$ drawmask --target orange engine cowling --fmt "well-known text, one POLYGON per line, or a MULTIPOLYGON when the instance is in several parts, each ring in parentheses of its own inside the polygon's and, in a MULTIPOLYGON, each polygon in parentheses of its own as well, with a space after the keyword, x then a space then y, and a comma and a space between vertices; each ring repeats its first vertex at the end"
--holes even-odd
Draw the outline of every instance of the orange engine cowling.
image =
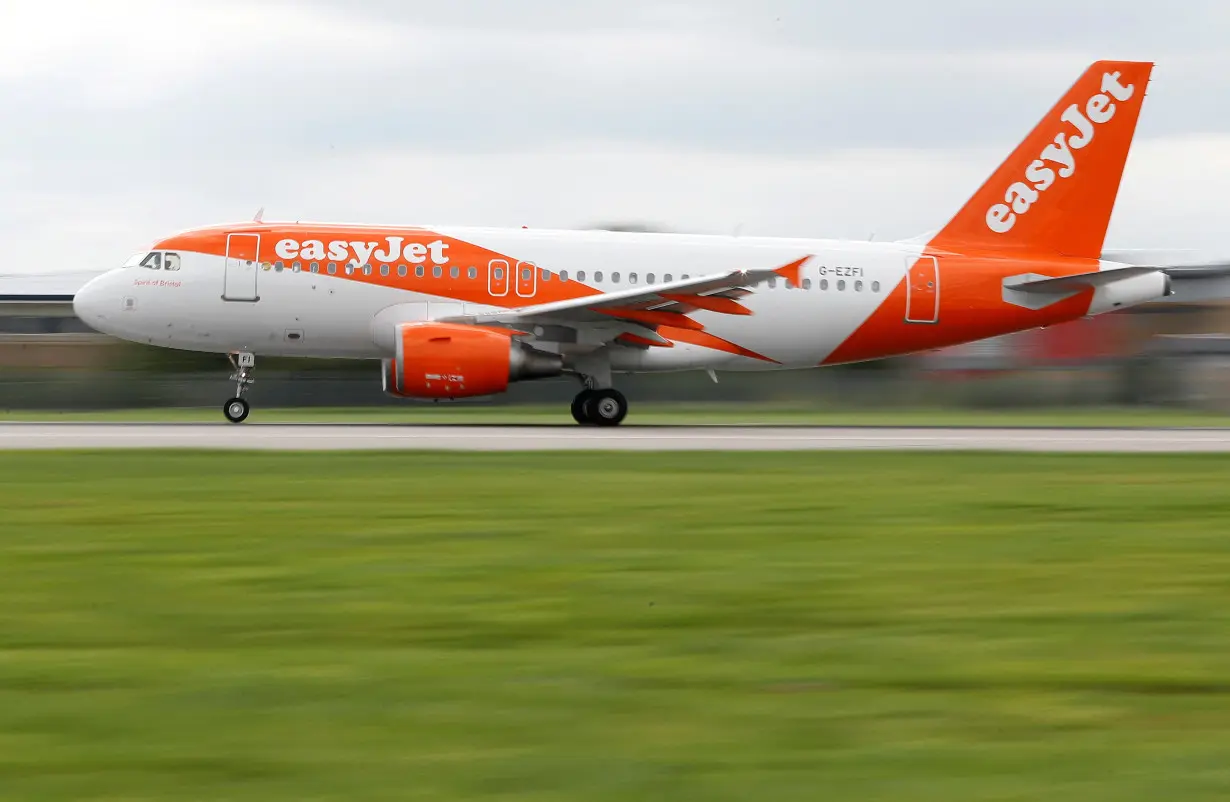
POLYGON ((386 393, 402 398, 447 399, 490 395, 504 392, 510 382, 557 376, 563 372, 562 356, 533 348, 502 331, 460 324, 424 322, 399 325, 395 336, 396 357, 382 362, 383 389, 386 393))

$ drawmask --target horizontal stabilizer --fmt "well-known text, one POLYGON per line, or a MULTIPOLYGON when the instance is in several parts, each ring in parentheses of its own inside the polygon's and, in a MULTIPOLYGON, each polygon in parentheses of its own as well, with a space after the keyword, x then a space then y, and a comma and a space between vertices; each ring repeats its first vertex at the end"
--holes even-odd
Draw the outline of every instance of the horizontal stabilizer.
POLYGON ((1035 294, 1069 294, 1093 287, 1101 287, 1136 276, 1157 272, 1161 268, 1150 266, 1128 266, 1111 269, 1059 277, 1049 277, 1033 275, 1010 277, 1004 281, 1005 288, 1014 291, 1035 294))

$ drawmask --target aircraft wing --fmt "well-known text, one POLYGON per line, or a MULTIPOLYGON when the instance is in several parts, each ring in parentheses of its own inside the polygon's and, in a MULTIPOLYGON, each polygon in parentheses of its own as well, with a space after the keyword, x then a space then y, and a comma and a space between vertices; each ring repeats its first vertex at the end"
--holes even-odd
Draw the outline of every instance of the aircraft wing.
POLYGON ((622 321, 655 329, 659 326, 698 330, 703 327, 687 316, 690 312, 701 310, 727 314, 746 315, 752 313, 737 300, 751 293, 753 287, 775 279, 784 279, 800 284, 802 266, 810 255, 782 267, 738 270, 588 296, 488 313, 445 318, 449 322, 516 327, 534 323, 598 324, 622 321))

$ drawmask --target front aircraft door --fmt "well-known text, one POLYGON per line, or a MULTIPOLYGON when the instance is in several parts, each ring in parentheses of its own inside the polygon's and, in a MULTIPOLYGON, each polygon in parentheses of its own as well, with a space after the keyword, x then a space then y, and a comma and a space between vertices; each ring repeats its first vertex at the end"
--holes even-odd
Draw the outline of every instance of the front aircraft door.
POLYGON ((940 292, 940 279, 937 259, 933 256, 922 256, 909 258, 910 264, 907 277, 907 294, 906 323, 938 323, 940 292))
POLYGON ((257 293, 257 278, 259 271, 259 254, 260 234, 229 234, 227 238, 223 300, 228 301, 254 302, 260 299, 257 293))

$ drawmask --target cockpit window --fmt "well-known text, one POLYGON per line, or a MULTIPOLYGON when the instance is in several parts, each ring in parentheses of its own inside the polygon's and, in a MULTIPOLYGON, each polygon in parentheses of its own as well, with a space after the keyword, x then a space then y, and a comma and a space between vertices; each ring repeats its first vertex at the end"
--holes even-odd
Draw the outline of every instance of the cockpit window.
POLYGON ((178 271, 181 267, 181 258, 179 253, 154 251, 135 254, 126 261, 123 266, 128 267, 140 266, 147 269, 156 270, 178 271))

